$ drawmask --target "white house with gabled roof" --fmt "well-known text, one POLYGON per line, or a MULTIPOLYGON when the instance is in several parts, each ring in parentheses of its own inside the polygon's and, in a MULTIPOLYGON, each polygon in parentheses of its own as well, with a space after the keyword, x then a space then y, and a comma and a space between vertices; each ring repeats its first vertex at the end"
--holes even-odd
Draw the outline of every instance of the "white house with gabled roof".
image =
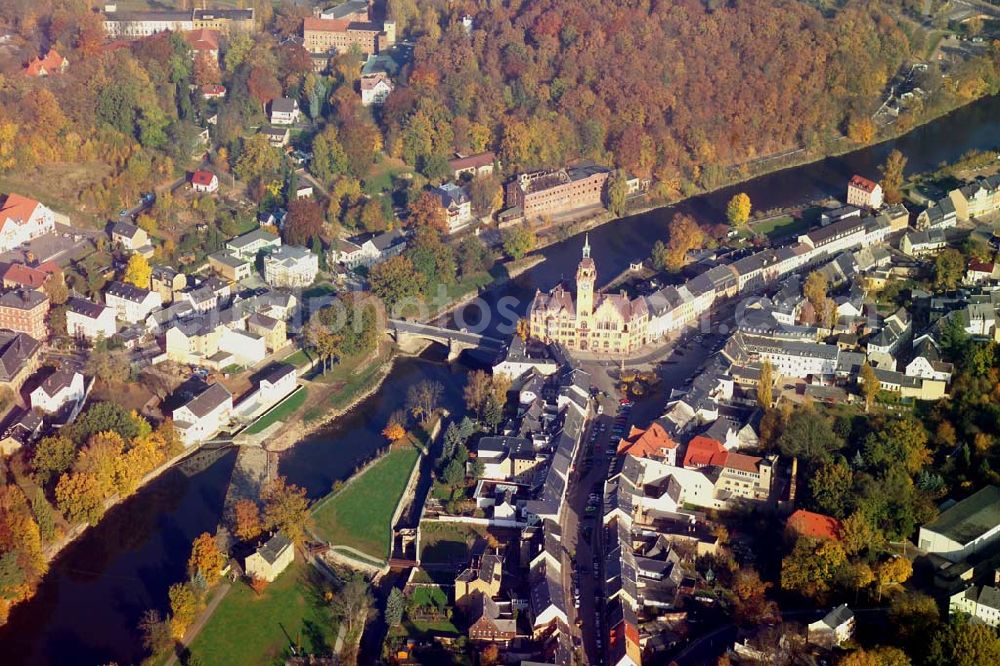
POLYGON ((217 383, 211 385, 172 413, 174 424, 185 446, 191 446, 208 440, 228 425, 233 409, 232 395, 224 385, 217 383))
POLYGON ((109 339, 117 332, 115 312, 114 308, 77 297, 73 297, 67 300, 66 317, 67 334, 73 337, 94 340, 100 338, 109 339))

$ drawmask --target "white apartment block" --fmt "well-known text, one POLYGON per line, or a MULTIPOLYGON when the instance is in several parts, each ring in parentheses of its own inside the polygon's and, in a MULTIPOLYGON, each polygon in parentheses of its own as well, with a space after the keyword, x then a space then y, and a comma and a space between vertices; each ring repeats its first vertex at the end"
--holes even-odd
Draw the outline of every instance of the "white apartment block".
POLYGON ((312 284, 315 279, 319 269, 318 256, 306 248, 286 245, 281 247, 264 257, 264 266, 265 280, 270 286, 291 288, 300 287, 306 287, 312 284))

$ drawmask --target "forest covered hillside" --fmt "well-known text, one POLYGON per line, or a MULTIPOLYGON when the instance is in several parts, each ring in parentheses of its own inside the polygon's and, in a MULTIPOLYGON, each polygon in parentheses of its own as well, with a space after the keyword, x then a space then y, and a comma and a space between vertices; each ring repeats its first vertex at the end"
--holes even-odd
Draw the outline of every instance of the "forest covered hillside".
POLYGON ((682 180, 710 187, 719 167, 742 163, 762 155, 802 146, 816 148, 853 128, 857 139, 871 138, 870 115, 878 107, 889 80, 909 57, 913 32, 898 3, 848 1, 825 11, 800 0, 740 0, 726 3, 697 0, 482 0, 449 9, 453 16, 472 15, 474 28, 467 33, 459 20, 439 21, 413 10, 412 0, 389 0, 389 11, 414 33, 419 34, 408 90, 394 97, 387 109, 388 148, 396 143, 406 158, 419 160, 422 152, 474 149, 495 140, 507 165, 529 166, 559 164, 578 156, 613 162, 629 171, 677 186, 682 180), (429 141, 415 130, 430 126, 429 141))

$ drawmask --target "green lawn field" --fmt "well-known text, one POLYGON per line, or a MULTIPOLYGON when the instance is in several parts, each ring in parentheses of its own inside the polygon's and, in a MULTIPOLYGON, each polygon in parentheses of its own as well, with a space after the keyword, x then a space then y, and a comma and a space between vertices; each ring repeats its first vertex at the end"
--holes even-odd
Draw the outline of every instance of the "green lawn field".
POLYGON ((301 387, 294 393, 288 397, 282 402, 261 417, 246 429, 246 434, 256 434, 262 432, 272 424, 278 421, 286 419, 290 416, 304 404, 309 392, 305 387, 301 387))
POLYGON ((191 652, 204 666, 239 664, 244 666, 282 663, 289 654, 290 641, 298 643, 309 653, 330 654, 336 637, 336 627, 322 600, 309 579, 310 568, 300 560, 297 552, 295 562, 259 595, 242 582, 235 583, 191 645, 191 652))
POLYGON ((396 506, 403 493, 411 471, 419 453, 415 447, 409 446, 393 450, 335 495, 319 503, 313 515, 316 535, 334 545, 349 546, 378 559, 388 558, 391 542, 391 529, 389 523, 396 506))

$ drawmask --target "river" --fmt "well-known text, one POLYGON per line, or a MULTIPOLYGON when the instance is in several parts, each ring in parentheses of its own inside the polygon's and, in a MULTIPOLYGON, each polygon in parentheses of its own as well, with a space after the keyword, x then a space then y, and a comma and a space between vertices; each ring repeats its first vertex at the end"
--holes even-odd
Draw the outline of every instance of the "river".
MULTIPOLYGON (((34 599, 13 609, 8 623, 0 631, 0 652, 4 664, 54 664, 138 663, 144 655, 136 627, 142 612, 152 607, 166 612, 168 586, 183 579, 191 542, 201 532, 214 530, 220 519, 226 486, 236 455, 230 451, 206 469, 188 476, 178 469, 170 470, 110 511, 100 524, 68 547, 57 557, 34 599)), ((725 204, 735 191, 746 191, 757 209, 791 206, 829 196, 843 197, 848 178, 855 172, 877 178, 877 167, 892 148, 900 148, 909 159, 908 171, 923 171, 959 157, 968 150, 1000 147, 1000 97, 986 98, 891 141, 841 156, 759 177, 746 183, 602 226, 589 233, 600 280, 607 281, 626 268, 631 261, 647 256, 655 240, 665 237, 667 224, 675 211, 688 211, 700 219, 724 219, 725 204)), ((327 493, 336 479, 345 479, 359 462, 385 443, 380 433, 389 415, 404 404, 407 388, 424 379, 439 381, 446 387, 442 405, 453 410, 461 408, 461 393, 468 366, 443 363, 439 358, 401 359, 381 389, 333 426, 315 434, 282 455, 279 471, 314 497, 327 493)), ((575 237, 543 249, 545 261, 516 279, 483 294, 489 310, 507 296, 521 313, 536 288, 548 289, 562 278, 572 278, 580 255, 581 240, 575 237)), ((501 322, 494 316, 483 330, 496 333, 501 322)), ((473 307, 465 322, 473 326, 480 318, 473 307)))

